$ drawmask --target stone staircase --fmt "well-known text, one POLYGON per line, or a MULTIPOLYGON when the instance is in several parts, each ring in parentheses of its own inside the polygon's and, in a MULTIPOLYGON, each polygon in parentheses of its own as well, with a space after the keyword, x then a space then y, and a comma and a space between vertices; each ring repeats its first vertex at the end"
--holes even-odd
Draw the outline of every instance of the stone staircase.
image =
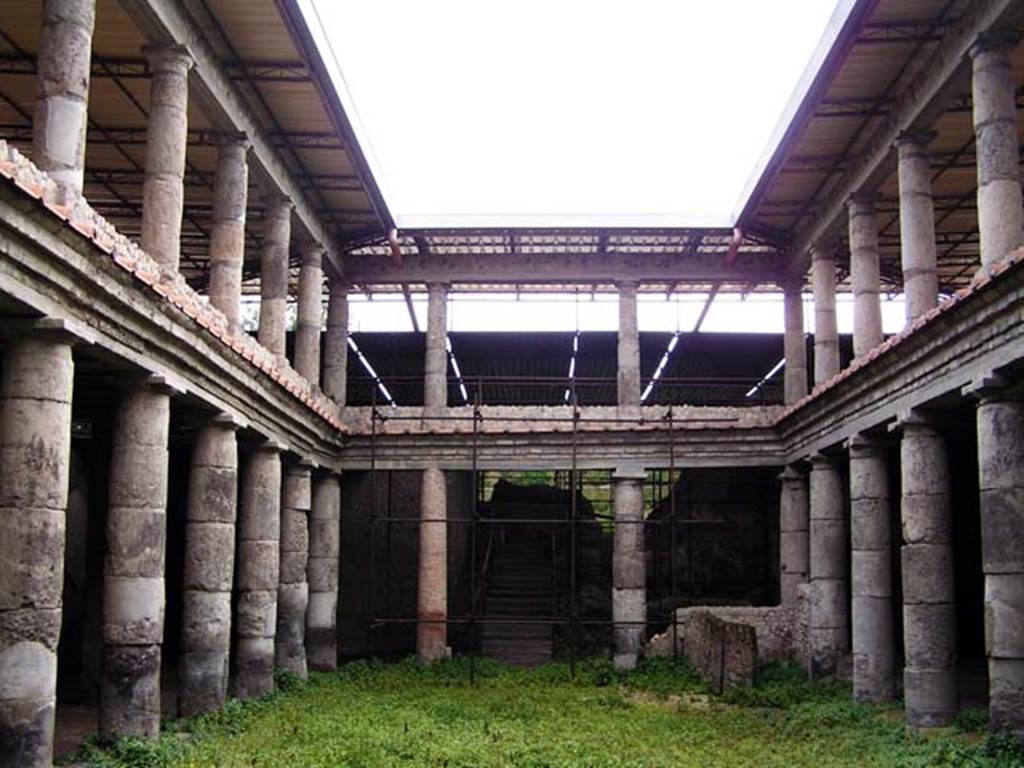
POLYGON ((552 626, 548 624, 532 624, 525 620, 512 623, 500 623, 496 620, 529 617, 542 618, 552 616, 552 571, 550 542, 538 537, 530 540, 509 541, 495 545, 487 581, 481 625, 481 651, 483 656, 518 666, 533 667, 550 661, 552 657, 552 626))

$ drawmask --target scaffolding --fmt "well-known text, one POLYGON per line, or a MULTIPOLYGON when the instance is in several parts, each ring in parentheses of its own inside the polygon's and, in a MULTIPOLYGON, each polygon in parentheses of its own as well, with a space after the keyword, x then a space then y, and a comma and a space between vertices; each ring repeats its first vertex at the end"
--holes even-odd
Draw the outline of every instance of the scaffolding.
MULTIPOLYGON (((692 532, 694 526, 722 524, 722 520, 693 520, 689 511, 680 519, 678 492, 681 474, 677 464, 674 435, 676 423, 674 409, 670 404, 662 417, 669 467, 647 468, 642 490, 646 513, 638 520, 616 520, 613 513, 605 522, 611 531, 618 525, 640 525, 644 527, 645 549, 657 551, 667 535, 669 556, 664 566, 655 560, 647 576, 648 585, 668 568, 667 611, 659 608, 642 622, 582 616, 580 610, 579 544, 581 528, 594 522, 579 515, 588 471, 579 469, 577 453, 582 416, 577 381, 516 378, 525 385, 569 387, 569 415, 545 417, 544 422, 571 423, 570 466, 567 470, 551 470, 553 486, 569 491, 565 517, 541 518, 536 516, 496 517, 485 515, 486 490, 477 461, 478 441, 486 417, 480 405, 487 382, 480 378, 465 381, 472 393, 472 415, 429 416, 389 412, 380 408, 375 395, 371 405, 369 467, 370 503, 370 558, 368 635, 370 656, 376 656, 376 633, 390 626, 416 626, 431 619, 396 614, 392 609, 392 564, 393 532, 396 526, 418 526, 424 523, 444 523, 448 532, 452 526, 469 526, 468 610, 456 613, 450 611, 443 622, 449 630, 463 629, 463 655, 468 657, 471 682, 477 678, 476 660, 481 654, 481 627, 485 623, 492 625, 510 624, 544 626, 562 630, 567 638, 570 674, 574 676, 580 657, 580 629, 607 627, 613 637, 616 627, 642 625, 645 631, 652 623, 671 631, 673 658, 680 650, 677 607, 693 601, 692 532), (384 421, 444 421, 472 419, 469 501, 471 509, 467 519, 395 515, 392 504, 391 472, 378 469, 377 437, 384 421), (493 553, 495 530, 550 526, 553 596, 559 595, 559 578, 563 579, 568 608, 560 612, 557 596, 552 602, 550 614, 494 617, 481 614, 481 599, 493 553), (384 536, 384 606, 377 605, 378 536, 384 536), (684 580, 689 594, 680 593, 677 554, 684 529, 688 575, 684 580), (566 574, 557 574, 559 542, 567 553, 566 574), (388 483, 381 510, 378 473, 386 471, 388 483), (650 513, 668 501, 668 513, 657 518, 650 513)), ((641 422, 636 418, 600 418, 600 422, 634 426, 641 422)), ((582 383, 607 386, 605 381, 582 383)))

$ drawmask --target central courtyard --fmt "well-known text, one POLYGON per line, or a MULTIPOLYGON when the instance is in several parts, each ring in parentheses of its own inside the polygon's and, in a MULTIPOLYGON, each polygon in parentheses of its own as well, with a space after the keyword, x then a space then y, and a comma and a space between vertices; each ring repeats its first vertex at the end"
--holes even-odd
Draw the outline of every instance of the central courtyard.
POLYGON ((222 710, 170 726, 158 742, 121 741, 108 752, 88 746, 80 757, 97 768, 272 767, 405 766, 575 768, 653 768, 660 767, 799 768, 969 766, 973 768, 1020 768, 1024 758, 1008 737, 984 737, 984 711, 967 710, 948 731, 926 737, 907 735, 901 708, 853 703, 848 683, 810 682, 798 667, 776 664, 762 669, 757 684, 720 697, 711 695, 684 661, 650 659, 632 673, 617 673, 607 661, 546 665, 529 671, 477 659, 471 684, 468 659, 422 667, 411 660, 392 665, 355 661, 334 673, 312 674, 307 682, 279 674, 279 691, 257 701, 232 701, 222 710))

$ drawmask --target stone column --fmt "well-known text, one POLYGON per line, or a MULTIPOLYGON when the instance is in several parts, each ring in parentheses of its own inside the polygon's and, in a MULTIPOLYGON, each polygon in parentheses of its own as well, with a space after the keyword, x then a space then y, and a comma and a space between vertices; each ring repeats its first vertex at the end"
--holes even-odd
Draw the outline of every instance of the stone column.
POLYGON ((784 322, 785 326, 784 343, 785 366, 784 371, 784 400, 786 404, 793 404, 808 394, 808 378, 803 306, 803 280, 789 282, 784 285, 784 322))
POLYGON ((214 419, 198 433, 191 463, 185 537, 182 639, 178 698, 180 716, 189 717, 224 705, 227 693, 231 631, 231 598, 234 570, 237 491, 237 426, 229 415, 223 414, 214 419))
POLYGON ((878 228, 874 199, 869 196, 852 197, 848 203, 848 226, 851 257, 851 279, 854 302, 854 322, 853 345, 855 357, 862 357, 883 342, 880 290, 878 228))
POLYGON ((849 651, 849 533, 847 524, 842 477, 834 459, 817 454, 811 458, 810 486, 810 602, 809 637, 811 654, 810 673, 813 678, 832 677, 837 674, 842 660, 849 651))
MULTIPOLYGON (((422 663, 430 663, 450 656, 447 640, 447 493, 445 473, 435 466, 423 470, 420 506, 421 522, 419 528, 417 656, 422 663)), ((424 414, 430 416, 444 415, 447 406, 446 286, 430 283, 426 342, 424 392, 424 414)))
POLYGON ((333 399, 340 409, 344 409, 347 398, 347 374, 349 315, 347 298, 348 286, 333 278, 329 283, 329 292, 327 326, 324 341, 324 372, 323 387, 325 394, 333 399))
POLYGON ((447 366, 447 291, 446 286, 436 283, 428 284, 428 316, 424 365, 424 414, 430 416, 443 415, 448 402, 447 366))
POLYGON ((146 148, 141 243, 141 247, 165 269, 171 272, 178 271, 180 256, 180 237, 184 207, 184 176, 186 157, 188 123, 187 118, 188 96, 187 75, 194 62, 183 45, 145 48, 152 74, 146 148))
POLYGON ((239 502, 237 607, 235 617, 235 668, 231 689, 234 696, 244 699, 261 697, 274 689, 273 681, 280 562, 281 500, 282 477, 280 455, 283 446, 269 439, 253 452, 243 468, 239 502))
POLYGON ((109 505, 106 523, 107 552, 104 566, 103 631, 104 652, 99 720, 100 732, 106 737, 129 736, 154 739, 159 735, 161 714, 160 677, 165 608, 165 563, 168 480, 168 445, 171 390, 162 378, 154 376, 132 388, 125 396, 116 415, 110 467, 109 505))
POLYGON ((321 346, 320 342, 323 286, 323 273, 322 264, 323 250, 321 246, 314 244, 302 248, 298 292, 297 325, 295 348, 295 370, 316 388, 320 387, 320 364, 321 346))
POLYGON ((631 670, 636 667, 640 652, 646 639, 646 566, 643 485, 646 475, 642 467, 618 467, 614 474, 614 519, 612 611, 614 642, 614 666, 620 670, 631 670))
POLYGON ((884 445, 874 438, 858 435, 849 442, 850 460, 852 640, 854 697, 856 701, 883 702, 895 699, 895 640, 894 636, 889 483, 884 445))
POLYGON ((927 146, 935 137, 935 132, 917 132, 901 135, 896 144, 898 157, 899 209, 901 254, 907 324, 936 306, 938 301, 937 259, 931 167, 927 146))
POLYGON ((834 255, 832 246, 816 243, 812 247, 812 282, 814 301, 815 322, 814 345, 814 381, 815 385, 824 383, 840 372, 841 365, 836 315, 836 295, 834 255))
POLYGON ((904 673, 904 693, 907 725, 911 728, 926 728, 950 725, 958 710, 958 694, 956 674, 956 623, 952 539, 952 516, 949 486, 949 470, 944 442, 937 430, 920 413, 912 412, 900 419, 902 493, 901 508, 903 533, 902 568, 905 666, 904 673))
POLYGON ((264 199, 263 241, 261 255, 261 299, 258 332, 258 342, 275 355, 282 364, 286 364, 286 317, 289 277, 289 251, 292 202, 287 196, 271 195, 264 199))
POLYGON ((991 730, 1010 729, 1024 739, 1024 554, 1021 543, 1024 539, 1024 400, 1005 391, 982 388, 977 392, 982 396, 977 411, 983 571, 985 575, 985 630, 989 672, 989 715, 991 730))
POLYGON ((973 61, 973 115, 978 163, 978 219, 982 270, 1021 245, 1024 240, 1024 215, 1020 175, 1020 156, 1018 144, 1018 116, 1016 102, 1016 84, 1012 68, 1012 52, 1020 39, 1015 32, 999 31, 982 36, 970 50, 973 61))
POLYGON ((808 581, 809 569, 809 500, 807 475, 791 464, 781 473, 780 520, 780 593, 782 606, 794 606, 798 602, 800 586, 808 581))
POLYGON ((275 647, 275 666, 305 678, 307 674, 307 662, 305 648, 305 630, 309 596, 307 573, 309 545, 309 516, 311 505, 311 462, 303 461, 287 467, 284 473, 281 504, 280 569, 278 593, 277 627, 275 647))
POLYGON ((617 341, 617 400, 619 417, 638 418, 640 413, 641 381, 637 302, 637 284, 633 282, 620 282, 616 284, 618 289, 619 323, 617 341))
POLYGON ((227 317, 232 331, 237 333, 240 329, 241 289, 245 251, 245 229, 248 189, 248 169, 246 157, 251 144, 244 135, 223 136, 219 143, 213 190, 213 222, 209 250, 209 302, 227 317))
POLYGON ((46 172, 62 187, 74 193, 82 193, 84 173, 92 40, 95 17, 95 0, 45 0, 42 4, 42 26, 39 40, 37 100, 33 120, 32 158, 37 167, 46 172))
POLYGON ((419 530, 419 547, 417 605, 417 657, 424 664, 451 657, 447 642, 447 491, 445 475, 441 469, 432 467, 422 470, 421 519, 419 530))
POLYGON ((9 340, 0 378, 0 580, 0 745, 0 765, 4 768, 49 768, 52 762, 57 666, 57 647, 61 626, 65 523, 69 476, 73 371, 71 346, 65 339, 32 333, 16 335, 9 340))
POLYGON ((309 528, 309 560, 308 564, 309 602, 306 631, 306 646, 310 669, 318 671, 332 671, 336 669, 338 652, 337 621, 339 578, 340 530, 340 510, 341 502, 339 477, 335 474, 327 474, 317 478, 312 487, 312 503, 309 528))

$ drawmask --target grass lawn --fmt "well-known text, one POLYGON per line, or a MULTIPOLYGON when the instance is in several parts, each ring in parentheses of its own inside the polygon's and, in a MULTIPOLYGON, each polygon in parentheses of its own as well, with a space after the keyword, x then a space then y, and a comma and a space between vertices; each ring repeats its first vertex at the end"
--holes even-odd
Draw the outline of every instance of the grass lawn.
POLYGON ((848 685, 809 683, 796 668, 767 668, 757 687, 723 699, 710 697, 683 663, 650 661, 635 673, 620 677, 604 662, 580 665, 572 682, 566 665, 552 665, 528 672, 478 661, 478 682, 470 686, 466 661, 421 668, 410 662, 389 666, 359 662, 330 675, 314 675, 308 683, 282 679, 284 690, 258 702, 231 702, 224 710, 184 723, 170 723, 159 743, 120 742, 105 751, 91 745, 82 755, 87 764, 107 768, 234 766, 253 768, 436 766, 459 768, 491 766, 626 768, 631 767, 827 768, 834 766, 969 766, 973 768, 1024 768, 1024 758, 1008 739, 983 737, 983 717, 967 715, 948 733, 926 739, 905 737, 900 711, 852 704, 848 685))

